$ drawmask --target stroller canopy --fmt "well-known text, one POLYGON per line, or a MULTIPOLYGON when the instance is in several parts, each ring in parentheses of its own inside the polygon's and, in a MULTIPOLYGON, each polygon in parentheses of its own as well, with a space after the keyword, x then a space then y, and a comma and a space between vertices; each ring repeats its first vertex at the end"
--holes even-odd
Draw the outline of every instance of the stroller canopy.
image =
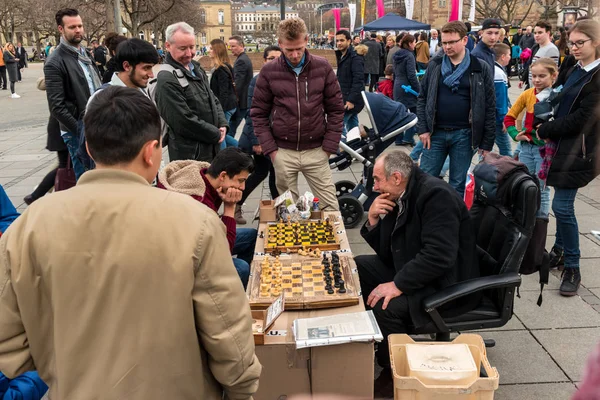
POLYGON ((382 94, 378 93, 364 92, 367 104, 366 111, 370 114, 371 122, 375 125, 374 127, 380 136, 384 136, 400 128, 415 119, 416 115, 412 113, 401 103, 397 102, 382 94))

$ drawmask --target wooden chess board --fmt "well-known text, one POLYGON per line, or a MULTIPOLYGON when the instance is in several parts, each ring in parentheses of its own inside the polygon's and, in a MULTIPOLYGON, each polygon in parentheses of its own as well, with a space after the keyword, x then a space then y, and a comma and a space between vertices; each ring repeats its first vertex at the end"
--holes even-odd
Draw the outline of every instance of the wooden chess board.
POLYGON ((340 241, 335 228, 329 220, 309 220, 298 222, 284 222, 268 223, 262 234, 264 234, 264 247, 265 253, 283 252, 286 253, 295 253, 303 249, 336 250, 340 250, 340 241))
MULTIPOLYGON (((348 256, 339 256, 339 272, 336 278, 332 267, 329 273, 324 273, 323 258, 294 260, 289 259, 279 260, 279 258, 267 257, 261 261, 257 260, 253 262, 251 275, 247 290, 251 308, 261 308, 269 306, 279 295, 284 294, 286 310, 299 309, 312 309, 348 306, 358 304, 359 300, 359 295, 353 279, 350 262, 348 256), (331 278, 331 289, 327 289, 326 275, 331 278), (340 278, 343 282, 343 287, 336 287, 340 278)), ((329 254, 327 258, 330 266, 334 265, 329 254)))

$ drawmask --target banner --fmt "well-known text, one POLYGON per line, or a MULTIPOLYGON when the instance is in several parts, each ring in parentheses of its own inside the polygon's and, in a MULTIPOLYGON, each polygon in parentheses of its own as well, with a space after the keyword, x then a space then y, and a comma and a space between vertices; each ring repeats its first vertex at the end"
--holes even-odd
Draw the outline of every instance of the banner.
POLYGON ((335 30, 336 32, 340 30, 341 22, 341 10, 338 8, 334 9, 332 9, 332 13, 334 17, 335 23, 335 30))
POLYGON ((413 16, 414 6, 414 0, 405 0, 405 4, 406 18, 412 20, 413 16))
POLYGON ((349 12, 350 16, 350 33, 353 34, 355 26, 356 14, 356 4, 354 3, 348 3, 349 12))
POLYGON ((475 21, 476 2, 476 1, 477 0, 471 0, 471 7, 469 16, 468 21, 475 21))
POLYGON ((462 20, 462 1, 460 0, 452 0, 451 3, 451 11, 449 21, 453 21, 462 20))
POLYGON ((364 18, 365 20, 366 4, 366 0, 361 0, 361 27, 364 26, 365 23, 364 18))
POLYGON ((380 18, 384 16, 385 14, 385 9, 383 0, 376 0, 377 8, 377 18, 380 18))

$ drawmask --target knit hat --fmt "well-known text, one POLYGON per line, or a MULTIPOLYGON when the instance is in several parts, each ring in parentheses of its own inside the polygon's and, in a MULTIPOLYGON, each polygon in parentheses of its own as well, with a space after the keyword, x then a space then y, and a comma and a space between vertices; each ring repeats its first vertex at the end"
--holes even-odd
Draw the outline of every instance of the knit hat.
POLYGON ((482 30, 490 29, 492 28, 499 29, 503 26, 501 26, 501 22, 499 19, 489 18, 484 20, 482 26, 482 30))

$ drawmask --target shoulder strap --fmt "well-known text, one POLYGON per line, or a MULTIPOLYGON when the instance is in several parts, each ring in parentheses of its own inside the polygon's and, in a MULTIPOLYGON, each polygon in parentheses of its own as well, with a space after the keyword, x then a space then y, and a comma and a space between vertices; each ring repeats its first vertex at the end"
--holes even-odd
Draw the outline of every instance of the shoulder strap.
POLYGON ((166 64, 160 64, 160 68, 157 74, 157 77, 159 73, 163 71, 167 71, 173 74, 178 81, 181 87, 186 88, 189 84, 189 83, 184 73, 180 69, 176 68, 169 64, 164 63, 166 64))

